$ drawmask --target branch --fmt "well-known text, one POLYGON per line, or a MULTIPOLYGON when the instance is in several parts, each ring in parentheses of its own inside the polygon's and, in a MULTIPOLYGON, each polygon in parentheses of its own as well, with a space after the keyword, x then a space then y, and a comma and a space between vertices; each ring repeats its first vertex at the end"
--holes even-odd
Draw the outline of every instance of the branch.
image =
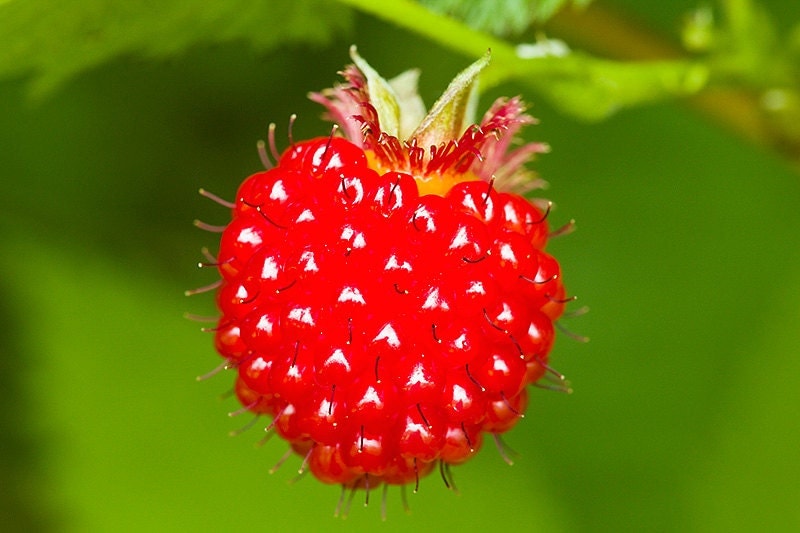
POLYGON ((482 32, 476 31, 457 21, 433 12, 411 0, 385 0, 379 3, 368 0, 338 0, 339 2, 428 38, 444 47, 473 59, 482 55, 489 48, 492 52, 492 65, 481 78, 481 91, 509 81, 517 81, 527 85, 563 112, 585 120, 597 120, 605 118, 619 109, 698 93, 708 81, 708 70, 703 64, 684 59, 652 61, 622 62, 595 58, 589 55, 570 51, 561 43, 542 41, 535 57, 524 56, 516 46, 482 32))

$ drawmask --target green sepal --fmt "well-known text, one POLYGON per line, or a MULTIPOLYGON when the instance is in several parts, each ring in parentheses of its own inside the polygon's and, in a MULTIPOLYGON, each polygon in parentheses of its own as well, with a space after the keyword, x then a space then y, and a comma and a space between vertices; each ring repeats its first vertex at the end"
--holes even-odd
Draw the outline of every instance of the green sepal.
POLYGON ((418 92, 418 81, 420 74, 419 69, 411 69, 389 80, 389 84, 395 92, 400 110, 400 129, 398 139, 409 139, 415 130, 426 115, 426 109, 423 101, 418 92))
POLYGON ((442 95, 436 102, 411 136, 421 147, 428 147, 459 138, 468 126, 474 123, 477 100, 478 77, 482 70, 489 64, 491 52, 487 51, 483 56, 456 76, 442 95))
POLYGON ((425 148, 458 139, 469 125, 474 124, 477 99, 478 76, 490 61, 490 52, 459 73, 427 114, 421 98, 418 93, 417 83, 419 75, 418 70, 409 70, 388 81, 378 74, 357 52, 356 46, 352 46, 350 50, 351 58, 366 80, 370 103, 376 110, 382 132, 404 141, 414 139, 418 145, 425 148))
POLYGON ((398 98, 390 83, 377 73, 357 52, 356 46, 351 46, 350 51, 351 59, 366 78, 368 91, 370 99, 370 103, 375 109, 378 115, 381 131, 396 137, 400 136, 401 110, 398 98))

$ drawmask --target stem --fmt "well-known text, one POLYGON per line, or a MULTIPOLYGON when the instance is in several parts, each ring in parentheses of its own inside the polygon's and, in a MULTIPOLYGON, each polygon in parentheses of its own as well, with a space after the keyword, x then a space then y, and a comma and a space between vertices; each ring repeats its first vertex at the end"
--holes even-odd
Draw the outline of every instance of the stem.
MULTIPOLYGON (((624 61, 648 61, 657 58, 681 58, 685 53, 678 44, 644 26, 633 21, 626 15, 609 8, 594 4, 580 13, 564 9, 547 24, 550 32, 594 53, 624 61)), ((716 68, 711 68, 712 86, 689 99, 689 104, 701 113, 754 144, 776 148, 776 133, 773 125, 766 119, 760 102, 754 93, 742 88, 719 85, 720 79, 724 77, 716 68)), ((752 3, 746 0, 727 0, 722 2, 725 15, 738 28, 742 27, 742 9, 752 9, 752 3)), ((796 161, 798 157, 796 143, 782 139, 778 144, 786 144, 780 148, 785 155, 796 161)))
POLYGON ((620 108, 691 95, 689 102, 700 111, 752 142, 776 148, 795 161, 800 160, 800 111, 787 112, 782 126, 765 112, 758 95, 772 87, 794 87, 795 70, 784 55, 773 51, 781 50, 764 15, 753 0, 720 0, 720 10, 728 26, 731 49, 703 59, 690 59, 679 45, 606 6, 594 4, 582 10, 563 9, 545 25, 549 33, 563 38, 573 46, 587 50, 606 59, 573 52, 562 57, 520 58, 513 44, 471 28, 449 17, 435 13, 412 0, 337 0, 343 4, 415 33, 471 59, 482 56, 488 48, 492 51, 492 66, 482 74, 480 88, 483 92, 511 79, 526 84, 563 112, 585 120, 602 120, 620 108))
POLYGON ((704 86, 708 76, 704 66, 684 59, 640 62, 619 62, 595 58, 588 55, 573 52, 560 57, 521 58, 511 43, 472 29, 446 16, 438 14, 411 0, 385 0, 379 3, 372 0, 338 0, 339 2, 428 38, 444 47, 473 58, 482 56, 488 48, 492 53, 492 66, 482 74, 480 90, 484 91, 510 80, 516 80, 526 84, 547 98, 561 111, 586 120, 603 119, 622 107, 696 93, 704 86))

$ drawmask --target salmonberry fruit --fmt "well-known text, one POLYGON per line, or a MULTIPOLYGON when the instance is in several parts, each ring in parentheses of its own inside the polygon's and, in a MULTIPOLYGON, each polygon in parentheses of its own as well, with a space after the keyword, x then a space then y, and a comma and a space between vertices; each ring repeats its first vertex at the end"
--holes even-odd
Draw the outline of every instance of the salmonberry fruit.
POLYGON ((507 432, 522 417, 528 402, 527 386, 555 372, 547 365, 557 321, 566 302, 559 263, 547 252, 549 204, 521 196, 537 183, 522 165, 547 147, 537 142, 510 149, 518 129, 534 122, 517 98, 498 100, 477 124, 468 115, 476 77, 489 61, 485 56, 459 75, 427 115, 422 109, 412 74, 385 81, 353 50, 353 64, 344 71, 345 83, 312 96, 339 126, 331 135, 292 144, 283 154, 276 153, 272 128, 270 142, 276 163, 246 179, 239 187, 215 262, 221 276, 216 298, 221 315, 216 329, 216 349, 238 373, 234 390, 244 409, 273 418, 268 428, 286 440, 317 479, 355 489, 386 484, 414 484, 438 466, 443 473, 476 454, 486 435, 507 432))

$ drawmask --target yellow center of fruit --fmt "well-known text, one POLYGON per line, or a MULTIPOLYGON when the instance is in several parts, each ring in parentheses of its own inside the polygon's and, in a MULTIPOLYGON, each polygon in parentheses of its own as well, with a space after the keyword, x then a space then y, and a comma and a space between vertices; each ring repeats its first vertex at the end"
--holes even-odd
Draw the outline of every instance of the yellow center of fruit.
POLYGON ((463 172, 458 172, 448 169, 442 173, 438 172, 420 173, 408 168, 399 168, 396 166, 390 165, 384 160, 379 157, 371 150, 365 150, 369 167, 381 174, 392 171, 405 172, 411 175, 415 180, 417 184, 420 196, 430 194, 443 196, 455 185, 460 182, 478 180, 481 179, 471 171, 463 172))

